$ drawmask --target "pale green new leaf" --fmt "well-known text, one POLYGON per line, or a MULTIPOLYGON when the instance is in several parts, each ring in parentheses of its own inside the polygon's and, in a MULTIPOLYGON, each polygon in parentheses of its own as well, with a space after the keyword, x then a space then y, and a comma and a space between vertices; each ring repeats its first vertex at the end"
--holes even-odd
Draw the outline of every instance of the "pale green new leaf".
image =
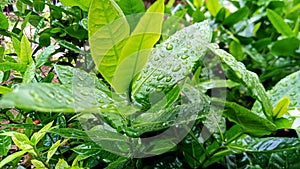
POLYGON ((50 162, 49 161, 56 152, 58 148, 59 147, 64 144, 67 143, 65 142, 69 140, 66 140, 62 142, 60 141, 62 140, 59 140, 51 146, 47 153, 47 159, 46 163, 50 162))
POLYGON ((276 105, 273 110, 273 117, 277 118, 281 118, 285 113, 287 113, 288 108, 290 103, 290 99, 287 97, 282 97, 284 98, 280 99, 276 105))
POLYGON ((31 162, 36 169, 47 169, 43 163, 44 162, 42 162, 38 160, 33 159, 32 161, 31 159, 31 162))
POLYGON ((7 87, 1 86, 0 87, 0 94, 4 94, 8 93, 12 91, 12 89, 7 87))
POLYGON ((91 51, 92 57, 98 69, 104 78, 110 83, 111 83, 117 64, 118 65, 122 49, 124 44, 124 40, 129 37, 130 32, 130 28, 128 23, 122 11, 118 6, 113 0, 108 0, 104 3, 101 1, 96 0, 92 0, 91 5, 89 11, 88 26, 89 36, 89 40, 91 51))
POLYGON ((22 156, 26 153, 28 152, 26 151, 18 151, 20 152, 16 152, 8 156, 1 161, 0 162, 0 168, 1 168, 5 165, 17 158, 22 156))
POLYGON ((45 136, 46 132, 49 132, 47 131, 51 130, 51 126, 53 125, 53 122, 50 122, 37 132, 36 132, 32 135, 30 141, 34 144, 32 145, 37 145, 40 140, 45 136))
POLYGON ((219 4, 218 0, 207 0, 206 2, 206 6, 211 14, 215 17, 218 13, 221 8, 220 4, 219 4))
POLYGON ((55 166, 55 169, 68 169, 70 167, 67 162, 63 159, 59 159, 59 160, 55 166))
POLYGON ((32 55, 32 49, 29 41, 25 35, 23 35, 23 36, 20 43, 20 48, 19 63, 23 64, 27 64, 27 65, 33 62, 32 55))
POLYGON ((36 66, 34 62, 32 62, 28 65, 23 77, 23 81, 22 81, 24 84, 29 83, 31 83, 34 78, 36 69, 36 66))
POLYGON ((117 93, 123 93, 127 91, 131 82, 136 74, 142 69, 146 62, 151 51, 150 49, 154 46, 159 39, 161 34, 164 12, 164 0, 159 0, 153 4, 141 18, 139 22, 124 46, 121 53, 116 70, 112 81, 112 85, 117 93))
POLYGON ((15 145, 22 150, 26 150, 28 152, 32 152, 33 148, 33 144, 28 138, 25 134, 20 133, 16 132, 8 132, 4 133, 1 133, 0 135, 10 136, 12 139, 15 145))

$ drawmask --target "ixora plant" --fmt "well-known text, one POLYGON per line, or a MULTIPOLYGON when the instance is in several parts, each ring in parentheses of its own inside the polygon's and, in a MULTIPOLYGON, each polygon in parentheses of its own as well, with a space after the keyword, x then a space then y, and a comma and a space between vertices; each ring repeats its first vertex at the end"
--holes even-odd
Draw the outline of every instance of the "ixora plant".
MULTIPOLYGON (((3 94, 0 101, 1 109, 17 108, 26 112, 76 114, 72 119, 77 118, 84 130, 55 126, 51 122, 33 134, 14 131, 0 133, 1 155, 6 156, 12 141, 21 150, 5 157, 0 163, 1 168, 18 159, 25 154, 30 154, 32 164, 37 168, 84 168, 84 161, 91 156, 96 156, 105 163, 107 168, 194 168, 220 165, 228 167, 245 168, 299 168, 300 143, 299 138, 275 137, 278 130, 285 129, 299 130, 299 92, 300 71, 294 73, 281 80, 272 89, 267 92, 255 73, 248 71, 244 65, 227 52, 219 48, 217 44, 211 43, 212 31, 207 21, 196 23, 177 31, 171 29, 166 32, 177 32, 158 44, 165 23, 172 25, 172 17, 164 22, 164 1, 158 0, 145 13, 125 17, 120 7, 112 0, 92 0, 89 7, 88 22, 89 41, 92 57, 103 80, 94 73, 63 65, 53 65, 60 83, 34 83, 35 69, 45 62, 38 57, 33 60, 32 51, 28 40, 24 35, 20 42, 20 50, 16 52, 24 68, 23 82, 11 88, 0 86, 0 93, 3 94), (233 102, 226 101, 224 88, 243 85, 256 101, 251 110, 233 102), (71 150, 77 153, 71 167, 65 159, 51 160, 58 151, 67 151, 67 146, 72 146, 72 139, 85 141, 71 150), (51 146, 43 141, 47 135, 58 136, 51 146), (229 80, 224 80, 222 71, 224 71, 229 80), (49 147, 43 148, 46 143, 49 147)), ((49 55, 54 52, 45 52, 40 56, 49 55)))

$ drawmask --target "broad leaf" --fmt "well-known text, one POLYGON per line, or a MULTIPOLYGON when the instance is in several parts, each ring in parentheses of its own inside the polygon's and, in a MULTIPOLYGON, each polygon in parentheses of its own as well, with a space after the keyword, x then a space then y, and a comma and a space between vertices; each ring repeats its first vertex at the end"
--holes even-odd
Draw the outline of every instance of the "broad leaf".
POLYGON ((278 169, 283 167, 288 168, 299 168, 300 164, 299 159, 300 141, 296 138, 275 138, 271 137, 267 138, 251 138, 247 137, 238 141, 228 145, 228 149, 236 153, 241 153, 241 155, 236 155, 234 159, 235 161, 235 168, 245 168, 252 167, 267 168, 271 168, 278 169))
POLYGON ((89 41, 91 49, 91 53, 94 61, 98 69, 104 78, 110 83, 111 83, 117 65, 118 65, 121 53, 121 50, 124 44, 124 40, 129 37, 130 29, 129 25, 122 11, 118 6, 113 0, 109 0, 105 3, 101 2, 97 0, 92 0, 91 5, 89 12, 88 24, 89 32, 89 41))
POLYGON ((263 106, 264 114, 267 118, 271 119, 272 111, 272 106, 268 96, 266 92, 257 75, 257 74, 254 73, 250 71, 248 71, 243 63, 237 61, 233 56, 221 49, 217 49, 219 47, 211 44, 208 46, 212 52, 219 56, 222 62, 227 66, 228 66, 229 70, 234 73, 236 77, 234 80, 239 82, 243 84, 250 91, 251 95, 259 101, 260 101, 263 106))
POLYGON ((79 161, 83 160, 92 156, 95 156, 101 153, 102 150, 103 152, 103 148, 102 148, 98 145, 93 142, 86 142, 84 143, 79 145, 71 149, 79 155, 77 157, 79 161))
POLYGON ((270 21, 277 31, 283 35, 289 37, 294 36, 294 33, 293 32, 287 23, 282 19, 280 15, 277 14, 277 13, 270 9, 267 9, 267 16, 270 21))
POLYGON ((150 7, 147 11, 141 18, 139 22, 130 36, 127 40, 121 52, 120 58, 119 58, 117 67, 112 81, 112 85, 116 91, 116 92, 121 93, 128 91, 129 86, 135 75, 140 72, 143 67, 147 61, 152 47, 153 47, 160 38, 164 14, 164 0, 159 0, 150 7))
POLYGON ((207 20, 203 22, 194 24, 178 32, 173 35, 167 40, 152 50, 150 56, 149 60, 146 65, 133 83, 132 88, 132 95, 136 101, 140 103, 144 106, 149 108, 150 104, 149 97, 151 93, 160 92, 166 93, 179 81, 183 79, 189 75, 192 71, 194 66, 198 60, 204 57, 207 49, 206 47, 203 47, 202 42, 210 43, 211 37, 211 30, 209 26, 207 20))
MULTIPOLYGON (((127 15, 136 14, 145 12, 146 11, 145 8, 144 4, 142 0, 120 0, 117 2, 120 7, 126 16, 127 15)), ((130 20, 129 23, 131 23, 130 20)))

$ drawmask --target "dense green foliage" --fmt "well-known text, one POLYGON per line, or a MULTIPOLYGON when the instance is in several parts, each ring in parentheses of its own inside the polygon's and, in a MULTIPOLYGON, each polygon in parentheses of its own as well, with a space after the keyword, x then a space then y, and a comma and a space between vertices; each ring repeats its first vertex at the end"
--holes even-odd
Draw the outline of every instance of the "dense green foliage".
MULTIPOLYGON (((181 2, 170 0, 165 5, 163 0, 158 0, 146 9, 142 0, 61 0, 62 5, 53 5, 51 1, 43 0, 18 0, 16 4, 15 19, 0 13, 0 35, 6 38, 0 47, 0 159, 0 168, 46 168, 50 169, 105 168, 109 169, 130 168, 299 168, 300 142, 299 138, 300 82, 300 36, 299 31, 300 17, 300 0, 252 0, 229 1, 232 7, 225 6, 217 0, 187 0, 181 2), (34 28, 29 36, 28 30, 30 26, 34 28)), ((5 1, 0 7, 9 4, 5 1)))

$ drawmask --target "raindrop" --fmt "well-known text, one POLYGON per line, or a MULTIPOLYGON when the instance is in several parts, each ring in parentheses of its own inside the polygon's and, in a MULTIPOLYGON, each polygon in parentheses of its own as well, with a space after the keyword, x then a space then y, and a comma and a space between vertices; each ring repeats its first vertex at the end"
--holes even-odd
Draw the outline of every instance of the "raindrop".
POLYGON ((282 83, 282 86, 285 87, 288 85, 286 83, 282 83))
POLYGON ((278 91, 275 89, 271 89, 270 92, 270 94, 274 94, 278 91))
POLYGON ((178 72, 181 68, 181 66, 179 65, 175 67, 171 70, 174 72, 178 72))
POLYGON ((291 96, 295 96, 296 94, 297 93, 293 92, 289 95, 291 96))
POLYGON ((29 93, 32 97, 36 97, 37 95, 34 91, 30 91, 29 93))
POLYGON ((188 76, 190 73, 189 69, 188 71, 187 69, 183 74, 184 76, 188 76))
POLYGON ((150 87, 147 87, 146 90, 146 92, 149 92, 150 91, 150 87))
POLYGON ((157 78, 158 81, 162 80, 165 76, 163 75, 159 75, 157 78))
POLYGON ((181 56, 182 59, 186 59, 189 58, 189 55, 185 55, 181 56))
POLYGON ((154 61, 158 61, 159 59, 159 57, 157 55, 154 59, 154 61))
POLYGON ((200 50, 201 52, 202 48, 201 46, 197 46, 196 48, 199 52, 200 50))
POLYGON ((187 46, 185 47, 189 49, 193 47, 191 45, 187 45, 187 46))
POLYGON ((289 77, 292 79, 295 79, 297 77, 293 75, 294 76, 289 77))
POLYGON ((290 105, 291 106, 296 106, 297 104, 296 100, 295 102, 291 102, 290 105))
POLYGON ((167 77, 166 80, 166 82, 170 82, 172 79, 172 77, 167 77))
POLYGON ((47 92, 47 96, 49 96, 51 98, 55 98, 55 94, 53 92, 49 92, 48 94, 47 92))
POLYGON ((168 50, 172 50, 173 49, 173 45, 169 44, 166 46, 167 51, 168 50))
POLYGON ((86 91, 82 90, 81 92, 80 90, 80 94, 84 96, 88 96, 90 94, 86 91))
POLYGON ((42 102, 42 99, 38 97, 35 97, 34 100, 36 102, 42 102))
POLYGON ((238 78, 241 79, 242 78, 242 74, 240 72, 236 71, 235 73, 238 78))
POLYGON ((160 57, 164 58, 166 56, 164 54, 160 54, 160 57))

